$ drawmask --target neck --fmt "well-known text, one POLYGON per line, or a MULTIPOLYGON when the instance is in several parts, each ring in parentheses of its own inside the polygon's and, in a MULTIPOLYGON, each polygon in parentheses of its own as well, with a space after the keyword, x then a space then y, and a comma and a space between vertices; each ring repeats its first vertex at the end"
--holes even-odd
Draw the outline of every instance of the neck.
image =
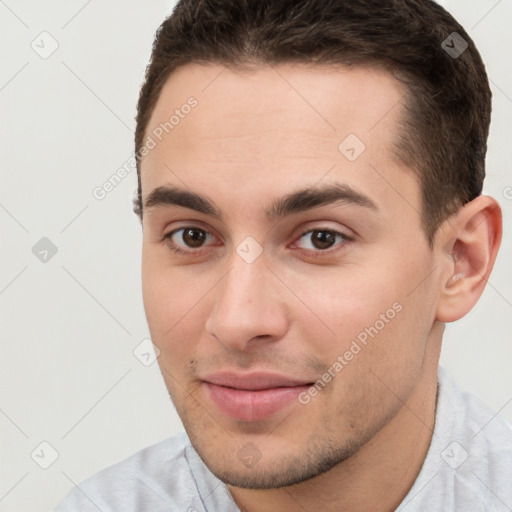
POLYGON ((307 510, 321 510, 325 512, 348 510, 355 512, 371 510, 381 512, 393 511, 399 506, 416 479, 422 467, 429 448, 434 428, 437 392, 437 374, 441 343, 431 339, 430 347, 426 351, 421 373, 416 387, 392 420, 384 427, 354 455, 323 474, 296 485, 274 489, 246 489, 228 486, 233 498, 242 512, 274 512, 281 509, 290 512, 303 512, 307 510))

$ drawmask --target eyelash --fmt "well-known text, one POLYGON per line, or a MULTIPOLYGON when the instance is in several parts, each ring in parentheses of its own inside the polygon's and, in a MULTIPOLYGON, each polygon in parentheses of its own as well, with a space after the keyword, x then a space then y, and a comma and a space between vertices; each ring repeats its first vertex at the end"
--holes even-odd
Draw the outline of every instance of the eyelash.
MULTIPOLYGON (((342 238, 341 242, 346 242, 338 245, 338 248, 312 251, 311 250, 299 249, 300 254, 306 253, 309 256, 316 257, 320 257, 337 252, 346 243, 354 240, 354 238, 349 236, 345 233, 328 228, 318 227, 306 230, 299 236, 297 240, 302 239, 306 234, 316 232, 327 232, 342 238)), ((174 230, 166 234, 162 237, 161 242, 166 242, 170 250, 176 254, 186 256, 194 255, 197 256, 202 255, 204 247, 197 250, 184 250, 179 248, 174 244, 172 242, 173 235, 181 231, 188 229, 192 229, 204 232, 210 234, 207 230, 193 226, 186 226, 174 230)))

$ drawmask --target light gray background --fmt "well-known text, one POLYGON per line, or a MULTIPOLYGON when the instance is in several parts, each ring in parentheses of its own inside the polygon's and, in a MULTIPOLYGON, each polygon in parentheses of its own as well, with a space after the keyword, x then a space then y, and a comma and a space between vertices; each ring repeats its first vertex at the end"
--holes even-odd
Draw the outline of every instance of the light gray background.
MULTIPOLYGON (((0 0, 0 127, 2 184, 0 191, 1 253, 0 280, 1 334, 0 375, 0 425, 1 433, 0 512, 48 511, 77 483, 94 473, 182 429, 170 402, 156 363, 146 367, 132 354, 136 346, 149 335, 142 306, 140 273, 141 227, 130 206, 137 179, 134 169, 102 202, 93 197, 92 190, 107 180, 132 154, 136 102, 155 31, 175 3, 166 1, 56 1, 0 0), (40 238, 48 237, 59 251, 44 264, 31 251, 40 238), (31 46, 41 53, 50 51, 53 38, 58 44, 57 50, 45 60, 31 46), (47 470, 39 466, 51 462, 52 453, 45 440, 60 454, 47 470)), ((494 99, 485 193, 495 196, 503 207, 505 238, 496 266, 482 299, 467 318, 447 327, 441 362, 460 383, 512 422, 511 328, 512 324, 512 239, 510 232, 512 205, 511 143, 512 113, 511 39, 512 3, 508 0, 456 0, 442 2, 466 28, 483 55, 491 81, 494 99)))

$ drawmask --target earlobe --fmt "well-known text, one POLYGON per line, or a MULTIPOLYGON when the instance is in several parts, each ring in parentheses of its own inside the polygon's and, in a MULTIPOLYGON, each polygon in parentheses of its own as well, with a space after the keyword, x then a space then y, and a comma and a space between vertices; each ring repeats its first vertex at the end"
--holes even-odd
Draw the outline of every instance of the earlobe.
POLYGON ((486 196, 480 196, 461 208, 454 216, 447 220, 444 229, 440 230, 441 235, 439 255, 441 270, 440 290, 436 319, 441 322, 451 322, 459 319, 468 313, 479 299, 484 289, 494 264, 501 240, 502 232, 502 221, 501 210, 497 202, 493 198, 486 196))

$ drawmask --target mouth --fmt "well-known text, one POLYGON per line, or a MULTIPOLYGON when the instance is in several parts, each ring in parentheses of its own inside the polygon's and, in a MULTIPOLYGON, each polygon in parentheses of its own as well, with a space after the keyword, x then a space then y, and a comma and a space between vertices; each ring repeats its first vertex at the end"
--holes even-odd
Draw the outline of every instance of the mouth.
POLYGON ((224 372, 208 375, 203 378, 203 383, 210 398, 222 414, 240 421, 251 422, 264 420, 276 414, 297 400, 298 396, 309 389, 315 382, 300 380, 277 374, 263 373, 238 374, 231 372, 224 372))

